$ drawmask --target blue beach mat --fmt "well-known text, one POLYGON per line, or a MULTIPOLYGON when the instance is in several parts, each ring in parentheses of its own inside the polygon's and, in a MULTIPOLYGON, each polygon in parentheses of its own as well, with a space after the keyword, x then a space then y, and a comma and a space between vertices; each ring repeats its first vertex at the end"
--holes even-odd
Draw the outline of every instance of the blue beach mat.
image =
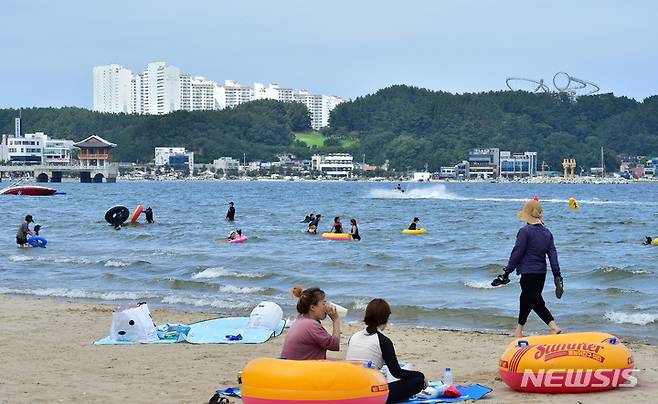
POLYGON ((459 398, 443 398, 425 399, 421 398, 417 399, 412 398, 412 399, 406 402, 407 403, 421 404, 444 403, 451 403, 464 401, 469 400, 478 400, 493 390, 493 389, 478 384, 467 386, 463 386, 459 385, 455 386, 462 394, 459 398))
MULTIPOLYGON (((194 344, 256 344, 263 343, 273 337, 279 336, 283 331, 285 324, 285 320, 281 320, 279 324, 275 330, 263 328, 248 328, 249 317, 231 317, 227 318, 219 318, 202 321, 188 325, 190 329, 187 335, 179 334, 177 338, 166 338, 144 343, 147 344, 166 344, 180 342, 186 342, 194 344)), ((95 342, 94 345, 121 345, 138 344, 141 342, 119 341, 113 340, 108 336, 95 342)))
MULTIPOLYGON (((464 386, 457 385, 456 387, 462 394, 462 396, 458 398, 447 398, 425 399, 411 400, 404 403, 422 404, 443 403, 450 403, 471 400, 478 400, 493 390, 492 389, 478 384, 474 384, 476 385, 464 386)), ((241 392, 240 388, 228 388, 226 389, 217 390, 216 393, 221 396, 241 398, 241 392)))

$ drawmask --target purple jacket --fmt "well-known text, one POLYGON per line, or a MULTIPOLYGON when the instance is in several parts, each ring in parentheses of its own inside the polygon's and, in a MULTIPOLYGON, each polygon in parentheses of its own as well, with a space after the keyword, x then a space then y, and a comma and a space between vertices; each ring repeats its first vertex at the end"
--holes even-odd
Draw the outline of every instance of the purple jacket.
POLYGON ((556 250, 552 233, 544 225, 540 224, 532 225, 528 224, 518 231, 515 245, 511 253, 507 266, 508 271, 516 270, 517 274, 521 274, 546 273, 547 269, 546 260, 546 254, 548 256, 553 274, 556 276, 561 274, 556 250))

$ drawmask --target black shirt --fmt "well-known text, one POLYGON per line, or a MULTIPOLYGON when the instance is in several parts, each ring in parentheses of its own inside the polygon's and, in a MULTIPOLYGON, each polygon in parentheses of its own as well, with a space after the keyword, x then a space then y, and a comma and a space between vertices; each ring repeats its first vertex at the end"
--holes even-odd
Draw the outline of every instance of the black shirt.
POLYGON ((412 223, 411 223, 408 229, 409 230, 417 230, 417 226, 415 222, 414 222, 412 223))
POLYGON ((235 208, 232 206, 230 206, 226 216, 226 219, 230 220, 228 221, 233 221, 235 216, 235 208))

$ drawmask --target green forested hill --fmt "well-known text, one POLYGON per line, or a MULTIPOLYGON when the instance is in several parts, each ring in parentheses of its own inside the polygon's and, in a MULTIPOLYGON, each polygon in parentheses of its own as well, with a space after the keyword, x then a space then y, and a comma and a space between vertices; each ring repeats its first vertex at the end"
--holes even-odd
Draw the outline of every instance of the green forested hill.
MULTIPOLYGON (((618 154, 658 156, 658 96, 649 97, 642 102, 609 94, 572 98, 564 94, 536 94, 506 91, 459 95, 399 85, 339 105, 331 114, 331 126, 323 130, 325 137, 320 148, 309 148, 294 138, 291 132, 306 132, 310 126, 308 111, 302 104, 263 100, 243 104, 233 109, 217 111, 177 112, 163 116, 104 114, 78 108, 40 108, 22 109, 23 132, 43 131, 54 137, 78 140, 94 133, 118 144, 115 160, 148 162, 153 159, 153 148, 157 146, 183 146, 196 153, 195 160, 204 163, 221 156, 240 158, 247 152, 247 159, 272 159, 276 153, 287 151, 305 159, 317 151, 327 152, 346 151, 353 153, 359 162, 363 153, 369 163, 383 163, 387 158, 395 169, 422 168, 426 162, 432 171, 443 165, 452 165, 466 158, 469 149, 475 147, 495 147, 516 152, 538 151, 540 161, 546 161, 553 170, 561 170, 562 158, 576 158, 579 166, 587 168, 600 164, 600 146, 605 148, 606 167, 615 167, 618 154)), ((0 133, 13 133, 13 118, 18 115, 18 110, 0 109, 0 133)))
POLYGON ((607 167, 615 166, 617 154, 658 156, 658 96, 650 97, 641 102, 608 94, 581 97, 574 99, 565 94, 537 94, 507 91, 460 95, 405 86, 393 86, 339 105, 332 113, 330 127, 324 131, 327 135, 340 139, 358 139, 351 151, 358 155, 365 153, 368 161, 381 162, 389 158, 393 167, 404 168, 409 167, 422 168, 426 162, 433 171, 442 165, 452 165, 466 157, 469 149, 475 147, 497 147, 515 152, 537 151, 540 163, 544 159, 554 170, 561 170, 561 159, 568 157, 577 158, 578 166, 588 168, 600 164, 600 146, 604 147, 607 167))
MULTIPOLYGON (((247 103, 232 109, 217 111, 180 111, 163 116, 145 115, 133 115, 98 113, 79 108, 30 108, 21 110, 24 134, 42 130, 51 137, 72 139, 78 141, 91 134, 96 134, 119 145, 115 151, 115 160, 146 162, 152 160, 155 146, 184 147, 195 152, 195 162, 209 162, 221 156, 240 158, 246 152, 249 159, 272 159, 277 152, 287 151, 304 155, 309 153, 308 149, 294 141, 293 131, 303 131, 311 128, 307 108, 302 104, 263 100, 247 103)), ((14 117, 18 116, 19 111, 10 109, 0 109, 0 133, 14 133, 14 117)))

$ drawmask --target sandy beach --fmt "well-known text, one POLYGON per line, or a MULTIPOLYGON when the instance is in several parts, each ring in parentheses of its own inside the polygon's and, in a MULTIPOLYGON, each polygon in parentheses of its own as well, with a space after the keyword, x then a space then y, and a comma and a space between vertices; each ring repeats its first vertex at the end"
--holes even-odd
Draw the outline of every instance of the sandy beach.
MULTIPOLYGON (((179 403, 202 403, 207 401, 216 389, 237 385, 236 374, 249 360, 259 357, 277 357, 286 334, 259 345, 193 345, 183 343, 168 345, 94 346, 93 341, 108 334, 113 306, 48 299, 0 296, 0 314, 4 324, 0 329, 0 356, 3 362, 3 370, 0 382, 0 403, 67 402, 106 403, 115 402, 138 403, 172 402, 179 403)), ((601 393, 581 395, 533 395, 514 392, 500 381, 497 368, 499 355, 511 338, 504 335, 398 327, 391 325, 387 332, 395 344, 399 360, 410 362, 431 379, 441 378, 443 367, 452 366, 455 382, 462 384, 479 383, 495 389, 484 402, 583 403, 653 402, 658 394, 658 346, 629 343, 635 357, 639 382, 637 387, 601 393)), ((214 317, 213 313, 190 313, 155 309, 152 314, 157 323, 172 322, 188 323, 214 317)), ((343 326, 341 352, 330 354, 335 358, 343 358, 348 337, 359 328, 358 323, 343 326)))

